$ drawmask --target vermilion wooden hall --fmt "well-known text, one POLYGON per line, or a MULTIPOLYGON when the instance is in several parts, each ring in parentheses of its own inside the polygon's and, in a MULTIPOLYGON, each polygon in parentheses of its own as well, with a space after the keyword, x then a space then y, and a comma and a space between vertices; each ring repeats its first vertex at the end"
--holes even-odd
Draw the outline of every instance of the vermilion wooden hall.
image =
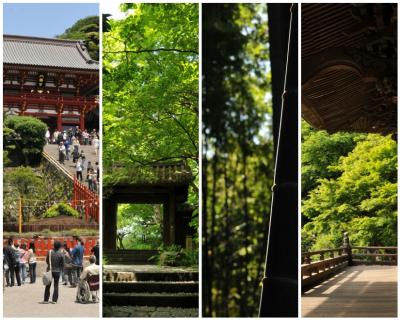
POLYGON ((98 129, 99 123, 98 99, 99 77, 99 63, 91 59, 83 41, 8 35, 3 36, 3 112, 7 115, 19 115, 32 116, 40 119, 46 123, 51 131, 62 130, 72 127, 79 126, 81 130, 86 129, 98 129))

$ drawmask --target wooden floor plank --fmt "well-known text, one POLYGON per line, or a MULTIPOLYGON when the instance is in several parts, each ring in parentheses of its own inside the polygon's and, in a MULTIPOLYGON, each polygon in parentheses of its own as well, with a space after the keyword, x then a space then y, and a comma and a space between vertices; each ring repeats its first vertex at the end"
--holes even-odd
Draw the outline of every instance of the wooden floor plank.
POLYGON ((324 282, 320 285, 304 293, 301 300, 303 317, 397 317, 397 266, 353 266, 347 268, 336 276, 324 282))

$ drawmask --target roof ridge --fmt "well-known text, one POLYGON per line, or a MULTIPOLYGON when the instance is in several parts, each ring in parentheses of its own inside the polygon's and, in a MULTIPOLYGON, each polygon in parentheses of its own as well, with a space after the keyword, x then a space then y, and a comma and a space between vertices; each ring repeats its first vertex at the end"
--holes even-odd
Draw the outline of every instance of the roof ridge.
POLYGON ((59 43, 60 45, 71 46, 81 43, 84 40, 68 39, 51 38, 41 37, 28 36, 16 35, 3 35, 3 41, 17 41, 21 42, 42 43, 50 43, 52 44, 59 43))

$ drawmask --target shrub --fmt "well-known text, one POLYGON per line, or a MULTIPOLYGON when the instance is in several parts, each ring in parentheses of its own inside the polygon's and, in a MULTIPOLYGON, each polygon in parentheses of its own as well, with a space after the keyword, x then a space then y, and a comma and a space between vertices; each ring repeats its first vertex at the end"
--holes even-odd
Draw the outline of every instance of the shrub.
POLYGON ((78 218, 80 215, 78 211, 72 208, 72 207, 65 203, 61 203, 54 205, 48 209, 47 210, 42 217, 46 218, 50 218, 62 215, 72 216, 78 218))
POLYGON ((186 250, 181 247, 176 245, 166 247, 162 247, 158 255, 151 257, 150 260, 156 261, 158 265, 165 266, 198 266, 198 250, 186 250))
POLYGON ((30 165, 39 163, 41 153, 45 144, 45 134, 47 129, 47 125, 39 119, 25 116, 8 116, 4 122, 4 131, 8 133, 4 137, 4 147, 8 152, 9 158, 16 164, 30 165))

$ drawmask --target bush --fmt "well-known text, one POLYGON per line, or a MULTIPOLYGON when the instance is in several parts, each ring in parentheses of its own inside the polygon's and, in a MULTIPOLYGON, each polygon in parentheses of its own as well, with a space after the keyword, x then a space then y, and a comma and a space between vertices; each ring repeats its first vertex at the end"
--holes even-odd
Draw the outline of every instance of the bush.
POLYGON ((61 203, 54 205, 48 209, 47 210, 42 217, 46 218, 50 218, 62 215, 72 216, 78 218, 80 215, 78 211, 72 208, 72 207, 65 203, 61 203))
POLYGON ((198 250, 186 250, 181 247, 176 245, 166 247, 162 247, 159 254, 152 257, 149 259, 156 261, 158 265, 165 266, 198 266, 198 250))
POLYGON ((8 116, 4 122, 4 132, 8 132, 4 137, 4 149, 8 150, 7 154, 11 161, 18 165, 21 164, 27 165, 38 164, 41 158, 40 156, 45 144, 45 134, 47 129, 47 125, 39 119, 31 117, 21 116, 8 116))

